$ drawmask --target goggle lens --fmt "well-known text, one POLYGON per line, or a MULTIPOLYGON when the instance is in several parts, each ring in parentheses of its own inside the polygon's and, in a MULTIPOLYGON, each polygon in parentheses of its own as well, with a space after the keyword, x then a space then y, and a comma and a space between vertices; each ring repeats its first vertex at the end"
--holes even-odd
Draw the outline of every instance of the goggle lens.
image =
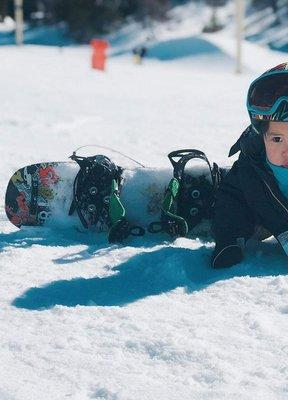
POLYGON ((248 99, 248 105, 255 108, 264 110, 268 110, 273 107, 273 106, 278 99, 282 97, 288 97, 288 73, 279 73, 274 75, 270 75, 266 77, 261 78, 257 81, 250 87, 248 99))

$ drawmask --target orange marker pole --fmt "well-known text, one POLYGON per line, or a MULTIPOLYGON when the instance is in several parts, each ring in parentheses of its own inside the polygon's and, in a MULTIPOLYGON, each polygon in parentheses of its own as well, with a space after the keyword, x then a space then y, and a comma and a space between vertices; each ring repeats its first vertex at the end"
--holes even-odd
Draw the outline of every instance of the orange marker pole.
POLYGON ((104 40, 93 39, 91 42, 92 50, 92 68, 104 71, 107 57, 106 55, 106 51, 109 46, 109 45, 108 41, 104 40))

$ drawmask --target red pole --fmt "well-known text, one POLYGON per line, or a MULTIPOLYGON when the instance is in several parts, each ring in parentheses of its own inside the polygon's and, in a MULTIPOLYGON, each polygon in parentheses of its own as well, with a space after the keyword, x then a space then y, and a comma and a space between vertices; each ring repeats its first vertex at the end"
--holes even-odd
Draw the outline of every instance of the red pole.
POLYGON ((105 65, 107 56, 106 55, 106 51, 109 46, 109 45, 108 41, 104 40, 93 39, 91 42, 92 50, 92 68, 104 71, 105 69, 105 65))

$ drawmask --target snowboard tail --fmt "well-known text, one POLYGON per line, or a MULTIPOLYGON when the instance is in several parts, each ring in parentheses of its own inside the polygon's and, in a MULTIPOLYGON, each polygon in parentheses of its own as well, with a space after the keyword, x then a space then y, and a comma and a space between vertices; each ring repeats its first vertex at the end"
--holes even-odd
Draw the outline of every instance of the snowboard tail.
POLYGON ((20 169, 14 173, 10 180, 6 191, 5 202, 5 208, 7 217, 16 227, 27 226, 39 226, 44 224, 51 214, 51 204, 57 192, 56 187, 61 178, 57 169, 58 163, 42 163, 28 166, 20 169))

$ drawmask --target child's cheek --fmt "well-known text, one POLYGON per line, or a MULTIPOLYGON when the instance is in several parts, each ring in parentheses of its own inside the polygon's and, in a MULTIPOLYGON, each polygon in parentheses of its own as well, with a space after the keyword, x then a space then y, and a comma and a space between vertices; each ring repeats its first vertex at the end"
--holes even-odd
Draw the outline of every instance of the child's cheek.
POLYGON ((272 163, 276 165, 279 163, 278 156, 277 148, 274 148, 276 147, 272 145, 275 144, 270 142, 265 141, 266 154, 269 161, 272 163))

